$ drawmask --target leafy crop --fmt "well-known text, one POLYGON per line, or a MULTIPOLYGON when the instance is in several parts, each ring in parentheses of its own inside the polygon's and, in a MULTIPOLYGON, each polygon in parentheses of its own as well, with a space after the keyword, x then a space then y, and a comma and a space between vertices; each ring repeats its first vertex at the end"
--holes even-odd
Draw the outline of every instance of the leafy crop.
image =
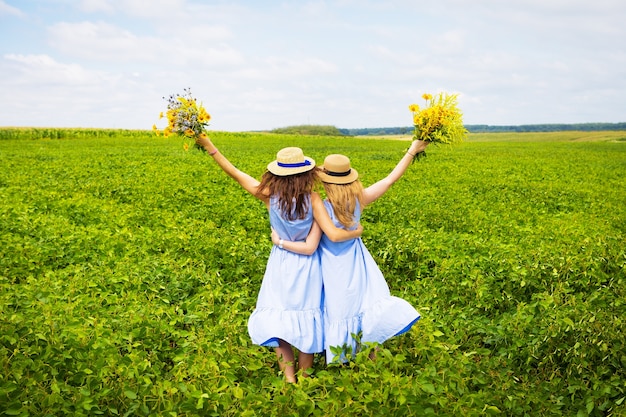
MULTIPOLYGON (((424 316, 410 332, 384 344, 373 361, 367 360, 369 345, 346 366, 327 366, 317 357, 313 377, 293 385, 283 383, 271 351, 250 344, 246 326, 256 298, 271 244, 266 211, 201 152, 182 150, 179 143, 144 132, 111 131, 110 135, 67 130, 55 135, 49 129, 44 137, 4 130, 0 150, 0 415, 320 415, 539 415, 626 416, 626 305, 626 150, 623 143, 543 140, 471 141, 454 148, 437 147, 411 166, 407 174, 363 214, 364 240, 384 272, 393 293, 410 301, 424 316)), ((297 145, 318 161, 330 152, 348 154, 366 186, 388 174, 407 147, 404 141, 215 132, 211 136, 216 146, 240 168, 258 178, 281 146, 297 145)))

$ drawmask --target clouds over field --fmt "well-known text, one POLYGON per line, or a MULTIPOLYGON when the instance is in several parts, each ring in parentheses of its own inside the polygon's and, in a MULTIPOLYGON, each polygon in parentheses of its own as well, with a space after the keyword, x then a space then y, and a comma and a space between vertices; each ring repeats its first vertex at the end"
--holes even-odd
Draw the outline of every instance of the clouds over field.
POLYGON ((498 0, 384 1, 279 1, 275 2, 175 0, 144 1, 134 0, 42 0, 26 2, 0 0, 0 91, 0 126, 48 126, 150 128, 165 105, 163 97, 189 86, 213 116, 211 129, 231 131, 265 129, 303 123, 328 124, 348 128, 410 125, 409 103, 419 102, 422 92, 446 91, 459 93, 466 124, 509 124, 609 122, 626 122, 626 28, 626 4, 616 0, 580 1, 498 0))

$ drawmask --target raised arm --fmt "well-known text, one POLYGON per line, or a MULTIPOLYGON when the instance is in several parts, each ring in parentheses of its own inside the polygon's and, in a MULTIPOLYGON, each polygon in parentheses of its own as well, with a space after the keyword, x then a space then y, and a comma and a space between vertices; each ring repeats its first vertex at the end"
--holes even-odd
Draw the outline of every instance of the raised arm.
POLYGON ((337 228, 330 217, 319 194, 315 193, 311 193, 311 200, 313 208, 314 218, 326 236, 333 242, 340 242, 360 237, 363 230, 362 226, 359 224, 355 230, 348 230, 341 228, 337 228))
MULTIPOLYGON (((205 134, 202 134, 196 139, 196 143, 206 150, 209 155, 211 155, 224 172, 236 181, 247 191, 254 196, 258 198, 257 191, 260 183, 258 180, 238 169, 223 155, 218 150, 209 138, 205 134)), ((267 204, 269 200, 269 197, 265 198, 259 198, 267 204)))
POLYGON ((388 176, 364 189, 363 194, 363 204, 368 205, 375 201, 388 191, 391 186, 403 175, 411 163, 415 155, 425 150, 429 143, 421 140, 413 140, 409 149, 388 176))

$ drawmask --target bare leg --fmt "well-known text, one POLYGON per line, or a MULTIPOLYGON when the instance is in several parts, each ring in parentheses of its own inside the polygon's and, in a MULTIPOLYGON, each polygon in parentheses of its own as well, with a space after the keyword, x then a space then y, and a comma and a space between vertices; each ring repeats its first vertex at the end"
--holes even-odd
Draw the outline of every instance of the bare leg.
POLYGON ((279 367, 284 374, 287 382, 294 383, 296 382, 295 369, 295 359, 293 350, 291 345, 283 340, 279 338, 279 347, 275 348, 275 351, 277 356, 279 367))
POLYGON ((298 359, 298 364, 299 370, 300 370, 303 377, 308 377, 307 369, 313 368, 314 356, 314 354, 299 352, 298 359))

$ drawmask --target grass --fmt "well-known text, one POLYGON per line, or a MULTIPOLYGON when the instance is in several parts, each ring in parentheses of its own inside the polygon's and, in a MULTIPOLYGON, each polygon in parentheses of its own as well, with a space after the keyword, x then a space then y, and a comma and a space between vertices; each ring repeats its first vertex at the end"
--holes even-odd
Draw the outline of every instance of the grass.
MULTIPOLYGON (((67 131, 46 133, 60 139, 3 138, 0 142, 0 381, 0 415, 465 415, 566 415, 623 416, 626 398, 626 292, 626 149, 618 131, 582 141, 590 133, 534 134, 484 134, 455 147, 432 147, 383 198, 364 211, 364 240, 383 271, 393 293, 416 305, 423 317, 412 332, 384 343, 375 362, 367 360, 368 346, 346 367, 327 366, 317 357, 313 377, 294 386, 284 383, 271 352, 251 344, 246 331, 271 245, 264 206, 246 194, 203 153, 183 151, 180 141, 138 133, 67 131)), ((389 173, 408 144, 399 140, 213 132, 213 141, 238 167, 258 178, 279 148, 296 144, 320 162, 330 152, 347 153, 367 186, 389 173)))

